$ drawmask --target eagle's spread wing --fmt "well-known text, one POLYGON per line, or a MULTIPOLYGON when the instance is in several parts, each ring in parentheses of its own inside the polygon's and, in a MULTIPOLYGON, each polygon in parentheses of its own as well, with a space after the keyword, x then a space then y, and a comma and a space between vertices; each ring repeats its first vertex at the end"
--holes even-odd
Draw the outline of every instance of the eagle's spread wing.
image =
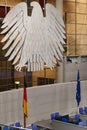
POLYGON ((52 50, 54 56, 57 60, 58 62, 62 61, 63 55, 63 50, 64 52, 63 45, 64 44, 66 43, 64 41, 65 37, 64 32, 65 34, 64 27, 65 27, 64 24, 62 17, 55 7, 52 5, 47 3, 46 6, 46 23, 47 33, 47 37, 49 38, 48 42, 49 41, 50 50, 52 50))
POLYGON ((6 33, 6 34, 2 40, 2 42, 6 42, 5 46, 2 48, 4 49, 8 48, 8 50, 5 56, 9 56, 9 59, 7 60, 14 60, 13 63, 13 64, 18 63, 16 67, 16 69, 20 71, 23 66, 27 66, 28 71, 33 71, 40 70, 44 68, 44 62, 48 67, 52 68, 57 62, 57 61, 61 61, 62 59, 63 46, 62 45, 64 42, 63 38, 65 38, 64 33, 64 24, 62 18, 62 16, 57 12, 56 8, 49 4, 46 4, 46 17, 43 17, 42 9, 41 8, 38 2, 31 2, 31 6, 33 6, 33 8, 31 16, 27 16, 27 7, 26 3, 23 2, 17 5, 8 13, 3 22, 2 28, 6 28, 1 32, 2 34, 6 33))
POLYGON ((11 10, 6 16, 3 21, 3 24, 1 28, 3 29, 4 27, 4 30, 0 33, 2 34, 6 33, 6 34, 2 40, 1 42, 6 42, 6 43, 2 49, 4 49, 8 48, 8 50, 5 56, 7 56, 5 57, 9 56, 9 60, 8 58, 9 61, 14 59, 13 65, 14 64, 20 59, 22 50, 26 36, 27 32, 26 28, 27 22, 27 8, 26 3, 23 2, 23 3, 18 4, 18 5, 11 9, 11 10))

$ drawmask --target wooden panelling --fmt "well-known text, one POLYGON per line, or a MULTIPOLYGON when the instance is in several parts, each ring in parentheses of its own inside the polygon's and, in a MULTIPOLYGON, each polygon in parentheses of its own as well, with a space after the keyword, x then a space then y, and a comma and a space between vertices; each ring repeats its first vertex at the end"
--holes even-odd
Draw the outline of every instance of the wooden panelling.
POLYGON ((65 19, 66 26, 67 42, 67 55, 87 55, 87 41, 86 43, 87 39, 87 0, 75 0, 77 1, 73 0, 67 0, 69 1, 64 1, 64 5, 65 19))
POLYGON ((8 1, 4 0, 0 0, 0 5, 4 5, 13 6, 22 1, 23 0, 6 0, 8 1), (5 3, 5 1, 6 1, 6 2, 5 3))
MULTIPOLYGON (((0 5, 7 5, 5 4, 12 6, 13 6, 20 2, 26 2, 26 0, 7 0, 5 3, 5 0, 0 0, 0 5)), ((53 3, 51 4, 56 5, 56 0, 46 0, 48 4, 49 3, 53 3)), ((39 3, 39 0, 31 0, 34 1, 38 1, 39 3)))
POLYGON ((43 70, 39 71, 32 72, 32 79, 33 83, 32 81, 33 85, 33 86, 37 86, 37 78, 40 77, 45 77, 45 71, 43 70))
POLYGON ((49 78, 51 78, 55 80, 56 82, 57 69, 55 68, 52 70, 48 68, 46 69, 45 69, 41 71, 37 71, 32 73, 33 80, 32 78, 33 82, 33 86, 36 86, 37 84, 38 77, 49 78))

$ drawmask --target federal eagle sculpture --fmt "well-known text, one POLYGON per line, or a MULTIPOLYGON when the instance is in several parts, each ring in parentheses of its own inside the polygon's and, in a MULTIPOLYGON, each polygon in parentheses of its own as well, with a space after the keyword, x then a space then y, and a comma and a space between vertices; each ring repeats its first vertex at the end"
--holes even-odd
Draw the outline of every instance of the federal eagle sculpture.
POLYGON ((42 8, 41 7, 39 3, 34 1, 35 2, 31 2, 31 6, 33 7, 31 16, 28 16, 27 8, 27 4, 25 2, 21 2, 11 9, 4 19, 2 23, 2 30, 1 34, 5 34, 1 42, 5 42, 5 44, 2 49, 7 49, 7 51, 5 55, 5 57, 9 57, 8 60, 9 61, 13 61, 13 65, 14 64, 16 69, 20 71, 21 71, 22 67, 26 66, 27 67, 27 71, 36 71, 43 70, 45 66, 46 66, 52 69, 55 65, 61 62, 63 57, 63 53, 64 49, 63 48, 63 44, 65 44, 64 40, 65 38, 64 22, 63 21, 62 16, 54 6, 48 3, 45 5, 46 11, 46 17, 43 16, 42 8))

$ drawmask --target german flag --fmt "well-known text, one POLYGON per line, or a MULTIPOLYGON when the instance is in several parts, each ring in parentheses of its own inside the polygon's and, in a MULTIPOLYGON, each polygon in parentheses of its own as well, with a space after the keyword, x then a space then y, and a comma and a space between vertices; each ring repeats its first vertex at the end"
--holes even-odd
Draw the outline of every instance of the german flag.
POLYGON ((27 92, 26 88, 27 84, 26 86, 25 76, 24 79, 24 84, 23 97, 23 112, 26 117, 28 117, 28 107, 27 96, 27 92))

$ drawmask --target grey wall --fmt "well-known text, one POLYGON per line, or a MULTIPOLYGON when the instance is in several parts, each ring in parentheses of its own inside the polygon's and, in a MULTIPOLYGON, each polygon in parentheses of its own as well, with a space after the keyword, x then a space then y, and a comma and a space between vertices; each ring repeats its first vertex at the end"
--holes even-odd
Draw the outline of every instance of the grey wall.
MULTIPOLYGON (((78 68, 78 64, 74 63, 64 63, 64 69, 63 67, 64 70, 63 77, 64 75, 63 80, 65 82, 69 82, 76 81, 78 68)), ((83 62, 79 63, 80 77, 81 80, 87 80, 87 62, 83 62)))
MULTIPOLYGON (((27 89, 28 94, 29 116, 27 119, 27 124, 44 119, 49 119, 52 112, 59 111, 61 114, 72 113, 77 111, 77 106, 75 98, 76 90, 76 82, 71 82, 73 83, 65 83, 43 86, 28 88, 27 89)), ((0 95, 0 123, 8 124, 13 122, 20 121, 23 125, 23 112, 22 105, 23 93, 23 89, 20 89, 16 90, 4 92, 1 92, 0 95)), ((81 82, 81 92, 82 100, 80 106, 86 106, 87 104, 87 81, 82 81, 84 82, 81 82)))

